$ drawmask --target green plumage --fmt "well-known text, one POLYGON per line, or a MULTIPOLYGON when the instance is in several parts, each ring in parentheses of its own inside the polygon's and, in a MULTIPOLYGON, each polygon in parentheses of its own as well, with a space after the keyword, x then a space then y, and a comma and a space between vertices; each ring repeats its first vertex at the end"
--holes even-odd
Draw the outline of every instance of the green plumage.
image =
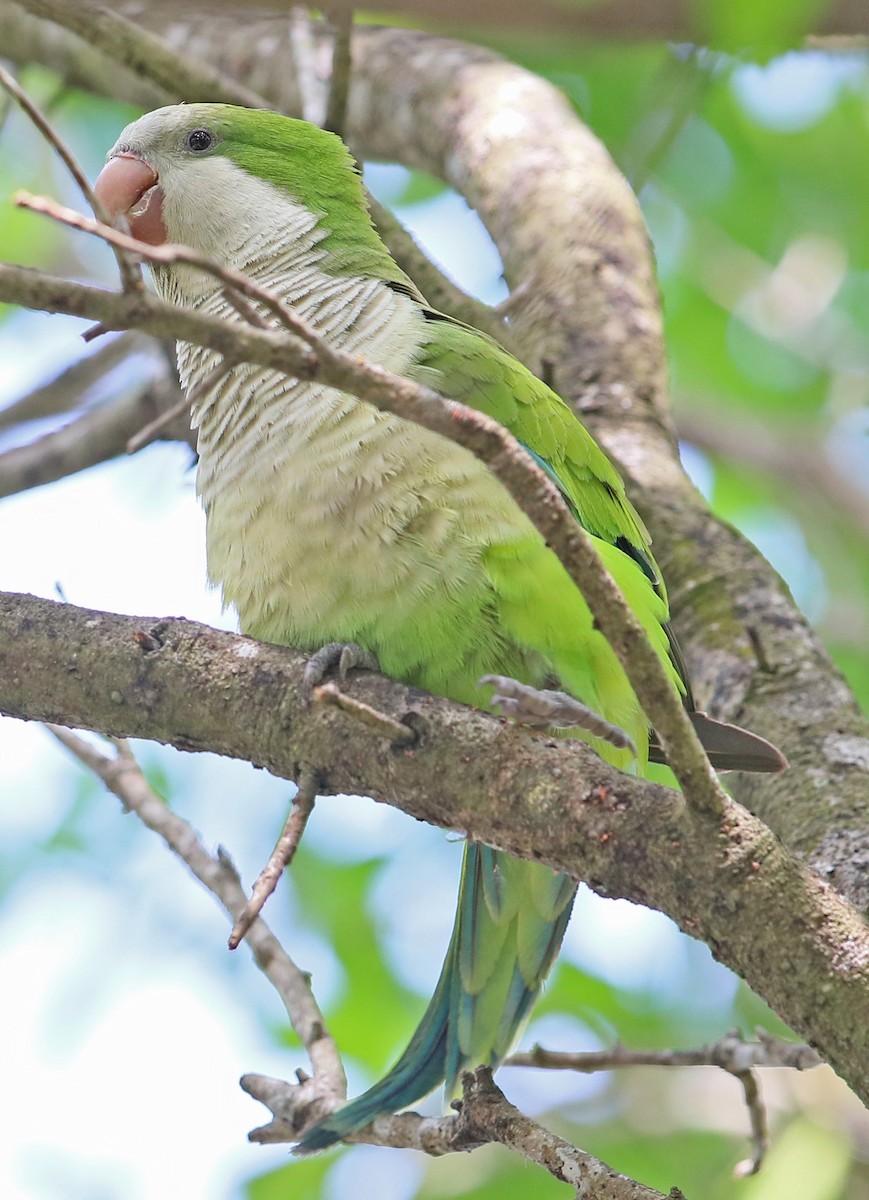
MULTIPOLYGON (((195 397, 200 457, 198 484, 208 519, 209 569, 249 634, 312 649, 330 641, 355 641, 375 652, 385 673, 457 700, 485 706, 491 693, 477 682, 487 673, 568 692, 631 736, 637 755, 578 731, 617 767, 644 771, 650 746, 647 722, 613 650, 596 629, 587 605, 535 528, 481 463, 454 444, 331 389, 242 365, 195 397)), ((277 292, 337 343, 498 419, 525 445, 561 490, 614 576, 677 687, 685 691, 666 630, 667 604, 643 523, 627 499, 619 474, 561 399, 509 354, 482 334, 428 308, 372 229, 355 165, 338 139, 310 125, 269 114, 213 105, 160 109, 125 129, 114 151, 143 158, 159 175, 167 237, 237 265, 277 292), (189 131, 205 129, 212 138, 203 154, 190 149, 189 131)), ((409 1046, 383 1081, 302 1136, 300 1151, 316 1150, 424 1095, 444 1079, 451 1090, 463 1069, 505 1057, 558 952, 575 891, 574 882, 545 868, 469 842, 466 851, 454 930, 436 991, 409 1046)), ((214 281, 183 270, 161 269, 154 278, 164 296, 239 320, 214 281)), ((213 372, 215 354, 181 344, 179 360, 184 387, 195 388, 213 372)))

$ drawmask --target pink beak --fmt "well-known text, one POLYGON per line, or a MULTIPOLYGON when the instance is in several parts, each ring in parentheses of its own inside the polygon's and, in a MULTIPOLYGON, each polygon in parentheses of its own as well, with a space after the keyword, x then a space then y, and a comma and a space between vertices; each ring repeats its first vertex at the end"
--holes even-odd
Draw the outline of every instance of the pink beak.
POLYGON ((158 185, 158 175, 146 162, 130 153, 124 152, 112 157, 99 174, 93 189, 113 219, 121 215, 127 217, 133 237, 152 245, 158 245, 168 240, 162 213, 163 192, 158 185))

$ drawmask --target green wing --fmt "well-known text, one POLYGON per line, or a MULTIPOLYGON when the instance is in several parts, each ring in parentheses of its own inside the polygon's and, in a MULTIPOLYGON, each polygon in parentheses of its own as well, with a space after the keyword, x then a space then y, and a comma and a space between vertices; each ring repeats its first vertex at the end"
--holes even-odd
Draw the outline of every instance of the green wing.
POLYGON ((626 496, 624 485, 614 466, 564 402, 556 393, 490 338, 472 328, 427 308, 424 315, 431 328, 431 337, 425 340, 416 364, 406 373, 491 417, 507 428, 527 449, 558 486, 578 520, 589 533, 635 557, 647 575, 660 589, 660 577, 649 548, 649 535, 641 519, 626 496))

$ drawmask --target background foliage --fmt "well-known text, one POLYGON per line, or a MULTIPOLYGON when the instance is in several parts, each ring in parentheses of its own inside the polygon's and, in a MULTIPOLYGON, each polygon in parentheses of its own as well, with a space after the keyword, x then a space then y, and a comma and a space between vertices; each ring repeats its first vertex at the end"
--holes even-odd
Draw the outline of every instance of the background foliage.
MULTIPOLYGON (((663 294, 677 422, 686 434, 685 460, 718 513, 747 532, 782 573, 865 705, 869 706, 869 221, 869 53, 866 45, 804 47, 804 25, 823 7, 777 2, 705 6, 713 46, 613 43, 492 27, 450 31, 488 44, 562 86, 639 191, 655 247, 663 294)), ((6 720, 2 725, 1 955, 9 1012, 2 1035, 16 1092, 5 1091, 0 1176, 8 1172, 10 1196, 83 1198, 167 1195, 254 1198, 341 1196, 499 1198, 566 1195, 566 1189, 495 1149, 429 1162, 409 1153, 364 1148, 288 1165, 284 1152, 247 1149, 242 1137, 259 1115, 235 1090, 234 1076, 247 1068, 285 1075, 303 1060, 272 996, 247 959, 225 953, 222 919, 164 855, 37 731, 6 720), (195 1096, 185 1093, 178 1062, 199 1079, 195 1096)), ((437 833, 359 799, 322 802, 288 881, 271 903, 269 918, 302 965, 309 968, 358 1088, 385 1068, 411 1030, 438 971, 450 924, 460 849, 437 833)), ((512 1069, 499 1077, 512 1099, 578 1143, 652 1186, 710 1200, 861 1200, 869 1195, 869 1120, 830 1073, 765 1075, 776 1145, 760 1177, 734 1182, 732 1168, 745 1154, 746 1121, 735 1081, 706 1070, 570 1078, 512 1069)), ((216 600, 204 592, 201 535, 187 450, 158 444, 139 455, 0 505, 0 586, 51 594, 56 580, 73 601, 132 612, 174 612, 220 622, 216 600)), ((700 946, 679 934, 665 918, 582 892, 562 958, 524 1040, 567 1048, 685 1046, 776 1019, 700 946)), ((286 788, 244 767, 144 749, 153 783, 214 842, 226 842, 249 879, 265 859, 287 798, 286 788)), ((21 186, 76 200, 59 167, 16 112, 0 134, 0 257, 89 277, 111 276, 103 251, 11 207, 6 197, 21 186)), ((489 301, 504 295, 491 245, 460 202, 434 181, 397 168, 374 167, 368 178, 455 276, 489 301)), ((75 322, 4 312, 0 333, 0 383, 4 403, 82 351, 75 322)), ((22 79, 48 106, 92 174, 132 110, 70 91, 35 67, 22 79)))

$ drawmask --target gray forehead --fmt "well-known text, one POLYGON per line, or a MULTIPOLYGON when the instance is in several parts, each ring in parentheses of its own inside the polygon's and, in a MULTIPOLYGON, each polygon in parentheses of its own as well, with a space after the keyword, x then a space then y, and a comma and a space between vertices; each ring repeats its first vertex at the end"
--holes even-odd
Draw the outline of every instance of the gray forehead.
POLYGON ((109 153, 109 156, 127 150, 170 149, 176 135, 180 135, 197 122, 195 110, 177 106, 169 106, 148 113, 131 123, 123 130, 109 153))

